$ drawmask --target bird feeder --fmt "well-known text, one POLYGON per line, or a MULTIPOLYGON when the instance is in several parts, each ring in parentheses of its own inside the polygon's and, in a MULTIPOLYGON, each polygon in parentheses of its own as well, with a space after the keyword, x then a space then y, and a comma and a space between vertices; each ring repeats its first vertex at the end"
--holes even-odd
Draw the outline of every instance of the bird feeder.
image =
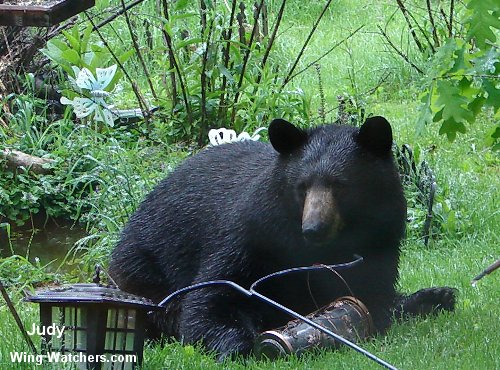
POLYGON ((132 369, 142 363, 145 332, 145 323, 148 311, 161 309, 148 299, 123 292, 116 288, 95 283, 90 284, 76 284, 39 292, 26 298, 27 301, 38 303, 40 308, 40 327, 42 335, 42 352, 46 354, 53 352, 76 355, 78 367, 94 369, 132 369))
POLYGON ((95 0, 2 0, 0 3, 0 26, 18 26, 25 27, 29 26, 44 27, 55 25, 95 5, 95 0))

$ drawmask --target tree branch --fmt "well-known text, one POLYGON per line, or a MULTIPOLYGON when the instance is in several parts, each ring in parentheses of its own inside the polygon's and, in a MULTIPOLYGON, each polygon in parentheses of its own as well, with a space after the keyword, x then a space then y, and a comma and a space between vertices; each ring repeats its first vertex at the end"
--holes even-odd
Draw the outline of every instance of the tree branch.
POLYGON ((319 24, 322 18, 331 4, 332 0, 328 0, 328 1, 325 5, 322 11, 315 22, 309 34, 292 66, 285 79, 282 85, 280 90, 282 90, 291 79, 291 77, 304 52, 309 43, 319 24))
POLYGON ((411 61, 409 60, 408 56, 407 56, 403 53, 394 45, 385 32, 381 27, 377 25, 377 27, 386 40, 389 45, 390 46, 395 50, 398 55, 399 55, 408 63, 418 72, 423 75, 423 71, 411 61))

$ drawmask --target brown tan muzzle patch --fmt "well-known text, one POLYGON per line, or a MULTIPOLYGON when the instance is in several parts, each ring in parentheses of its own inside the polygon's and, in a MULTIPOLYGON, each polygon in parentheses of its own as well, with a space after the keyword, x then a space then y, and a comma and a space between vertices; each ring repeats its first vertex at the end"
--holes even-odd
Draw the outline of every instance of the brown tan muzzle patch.
POLYGON ((306 194, 303 211, 302 222, 302 232, 304 237, 309 241, 315 243, 323 243, 328 241, 338 232, 341 227, 342 223, 335 201, 332 190, 321 186, 316 186, 309 189, 306 194))

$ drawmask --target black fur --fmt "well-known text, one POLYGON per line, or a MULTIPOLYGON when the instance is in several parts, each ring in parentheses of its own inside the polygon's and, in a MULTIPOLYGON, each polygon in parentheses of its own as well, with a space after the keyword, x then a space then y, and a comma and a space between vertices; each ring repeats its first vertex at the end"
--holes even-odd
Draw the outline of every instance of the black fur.
MULTIPOLYGON (((361 129, 347 126, 325 126, 302 132, 283 120, 273 121, 269 132, 271 144, 250 141, 222 145, 207 149, 185 161, 149 194, 123 230, 121 240, 112 254, 110 270, 113 277, 122 289, 158 301, 177 289, 196 283, 216 279, 228 279, 246 287, 261 276, 281 269, 318 263, 335 264, 352 260, 354 253, 363 256, 365 260, 361 266, 341 273, 352 291, 369 308, 379 333, 390 326, 392 312, 414 314, 432 312, 434 308, 453 309, 454 292, 448 288, 428 289, 407 297, 398 294, 394 287, 398 277, 399 246, 405 232, 406 204, 399 178, 390 151, 392 136, 389 124, 380 116, 366 123, 361 129), (301 222, 305 191, 318 184, 332 190, 335 200, 335 210, 341 217, 344 226, 336 236, 319 244, 308 242, 302 235, 301 222)), ((153 325, 154 331, 192 343, 201 340, 207 348, 225 356, 236 353, 249 354, 257 333, 285 324, 290 318, 227 288, 211 287, 189 293, 168 306, 167 313, 157 316, 153 325)), ((263 286, 261 292, 302 314, 306 314, 342 295, 350 294, 349 290, 330 270, 313 273, 283 277, 263 286)))

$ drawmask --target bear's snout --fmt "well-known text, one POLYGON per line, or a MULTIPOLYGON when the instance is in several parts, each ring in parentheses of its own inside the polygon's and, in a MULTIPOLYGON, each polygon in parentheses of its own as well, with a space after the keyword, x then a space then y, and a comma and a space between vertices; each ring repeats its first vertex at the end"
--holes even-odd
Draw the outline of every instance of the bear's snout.
POLYGON ((329 241, 337 232, 342 224, 336 208, 334 198, 331 189, 324 187, 314 187, 309 189, 306 193, 304 204, 302 220, 302 233, 305 239, 313 243, 323 243, 329 241))

